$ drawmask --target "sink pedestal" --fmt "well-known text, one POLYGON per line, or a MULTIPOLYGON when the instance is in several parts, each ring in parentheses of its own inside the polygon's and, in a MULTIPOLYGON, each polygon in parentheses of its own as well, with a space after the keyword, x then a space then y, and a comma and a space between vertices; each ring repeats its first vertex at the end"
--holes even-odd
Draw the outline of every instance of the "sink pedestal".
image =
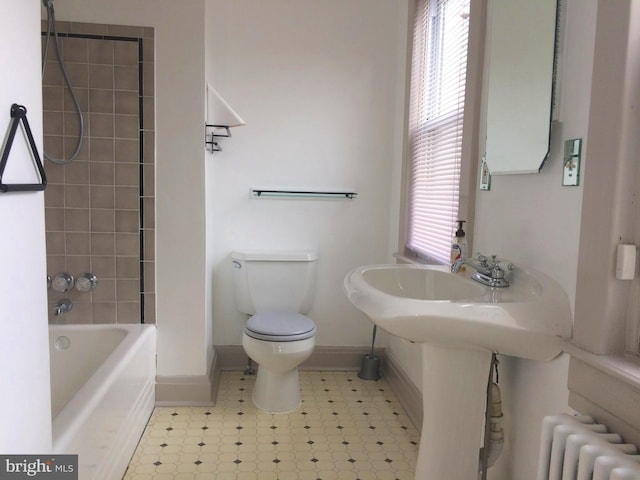
POLYGON ((478 480, 479 451, 483 440, 483 430, 486 402, 487 385, 491 366, 492 352, 485 350, 425 343, 421 345, 422 351, 422 372, 423 420, 415 478, 422 480, 440 480, 444 479, 467 480, 478 480))

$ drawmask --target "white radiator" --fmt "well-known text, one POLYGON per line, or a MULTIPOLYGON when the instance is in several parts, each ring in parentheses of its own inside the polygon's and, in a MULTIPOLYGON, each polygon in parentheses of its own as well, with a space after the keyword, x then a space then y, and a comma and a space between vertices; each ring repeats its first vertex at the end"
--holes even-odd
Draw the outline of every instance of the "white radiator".
POLYGON ((623 439, 617 434, 609 432, 604 425, 594 423, 593 417, 562 415, 547 417, 543 420, 538 467, 537 480, 640 480, 640 456, 637 448, 633 445, 623 443, 623 439))

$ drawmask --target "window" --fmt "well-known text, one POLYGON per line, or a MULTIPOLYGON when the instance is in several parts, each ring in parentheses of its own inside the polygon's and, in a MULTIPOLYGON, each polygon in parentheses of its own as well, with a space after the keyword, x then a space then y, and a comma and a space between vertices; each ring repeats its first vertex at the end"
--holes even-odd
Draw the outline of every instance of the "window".
POLYGON ((417 0, 415 16, 411 76, 409 119, 408 223, 406 249, 414 256, 431 262, 448 263, 455 222, 459 214, 466 76, 469 30, 469 0, 417 0))

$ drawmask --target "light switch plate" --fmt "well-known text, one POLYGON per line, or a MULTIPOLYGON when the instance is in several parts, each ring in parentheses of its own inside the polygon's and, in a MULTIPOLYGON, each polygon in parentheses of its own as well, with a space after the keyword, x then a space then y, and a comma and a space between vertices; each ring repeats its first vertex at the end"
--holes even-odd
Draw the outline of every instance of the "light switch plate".
POLYGON ((579 186, 582 148, 582 138, 578 139, 574 139, 566 140, 564 144, 563 180, 562 183, 563 186, 579 186))

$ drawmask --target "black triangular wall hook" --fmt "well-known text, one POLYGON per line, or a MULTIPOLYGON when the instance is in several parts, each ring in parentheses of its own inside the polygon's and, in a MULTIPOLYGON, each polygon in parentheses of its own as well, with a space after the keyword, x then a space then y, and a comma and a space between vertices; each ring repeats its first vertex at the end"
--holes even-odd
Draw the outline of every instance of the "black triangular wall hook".
POLYGON ((9 133, 0 160, 0 192, 3 193, 21 191, 19 192, 32 191, 41 191, 45 189, 47 182, 45 172, 26 116, 27 111, 26 107, 17 104, 13 104, 10 111, 11 121, 9 133), (7 162, 18 126, 21 121, 27 137, 31 152, 41 179, 41 183, 33 184, 4 184, 2 178, 7 162))

